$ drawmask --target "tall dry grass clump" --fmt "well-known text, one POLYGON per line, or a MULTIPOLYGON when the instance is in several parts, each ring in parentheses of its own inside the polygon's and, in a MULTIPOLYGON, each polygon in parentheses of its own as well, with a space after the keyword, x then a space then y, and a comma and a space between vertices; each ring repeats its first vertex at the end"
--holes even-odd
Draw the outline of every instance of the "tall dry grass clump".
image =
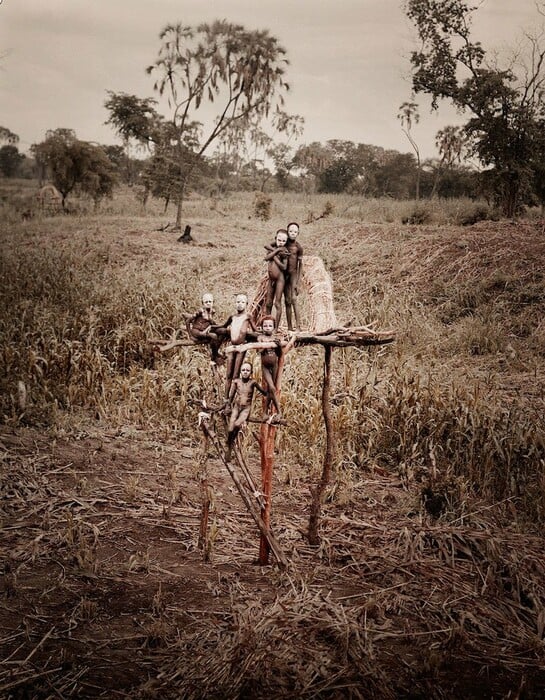
MULTIPOLYGON (((174 379, 172 367, 155 370, 155 358, 149 342, 150 338, 174 333, 180 328, 182 312, 187 309, 195 295, 187 274, 165 282, 160 264, 156 269, 134 262, 128 264, 120 274, 119 263, 104 247, 92 247, 83 254, 81 248, 74 246, 59 250, 48 248, 27 250, 23 256, 16 250, 4 252, 0 261, 3 284, 3 300, 0 321, 1 411, 4 419, 38 424, 52 422, 56 410, 88 409, 98 417, 148 422, 159 412, 176 423, 184 413, 188 381, 174 379), (17 391, 17 385, 25 387, 24 406, 17 391)), ((195 373, 194 364, 188 363, 186 373, 195 373)))

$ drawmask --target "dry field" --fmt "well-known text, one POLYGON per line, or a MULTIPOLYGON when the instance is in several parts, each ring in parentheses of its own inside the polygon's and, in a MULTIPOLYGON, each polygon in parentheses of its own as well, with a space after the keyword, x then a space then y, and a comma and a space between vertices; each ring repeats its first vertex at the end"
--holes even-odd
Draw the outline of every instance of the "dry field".
MULTIPOLYGON (((252 217, 252 197, 235 196, 219 202, 191 198, 184 211, 196 242, 185 246, 159 228, 170 219, 156 207, 145 212, 126 195, 104 205, 103 212, 20 221, 6 200, 0 231, 0 527, 0 698, 58 698, 545 698, 545 320, 545 226, 542 220, 483 222, 466 228, 448 223, 445 204, 428 226, 400 225, 408 205, 332 197, 333 214, 302 226, 300 239, 306 254, 321 255, 332 276, 338 320, 396 331, 396 343, 378 348, 333 351, 333 412, 339 450, 321 521, 321 544, 312 548, 306 540, 311 488, 320 477, 325 438, 320 405, 322 353, 314 348, 292 350, 286 361, 282 399, 287 426, 278 430, 273 499, 273 529, 291 564, 287 570, 257 566, 258 533, 217 455, 203 444, 193 400, 215 398, 208 359, 203 349, 183 347, 158 356, 147 341, 179 332, 183 312, 198 308, 202 291, 214 292, 219 320, 231 314, 236 292, 254 293, 264 271, 263 246, 287 220, 306 221, 324 210, 326 198, 275 196, 269 223, 252 217), (206 561, 198 545, 202 475, 207 472, 213 493, 206 561)), ((260 466, 256 427, 246 430, 242 448, 256 477, 260 466)))

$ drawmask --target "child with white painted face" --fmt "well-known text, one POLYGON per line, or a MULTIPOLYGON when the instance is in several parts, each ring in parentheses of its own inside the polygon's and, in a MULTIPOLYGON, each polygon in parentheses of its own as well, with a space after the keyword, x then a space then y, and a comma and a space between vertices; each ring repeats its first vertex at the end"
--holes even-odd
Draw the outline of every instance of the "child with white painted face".
POLYGON ((219 355, 219 349, 222 341, 214 330, 214 315, 215 311, 214 306, 214 298, 211 293, 207 292, 202 295, 202 308, 194 314, 186 319, 186 329, 190 337, 198 344, 210 344, 212 362, 218 363, 224 359, 219 355))
POLYGON ((295 222, 290 222, 287 227, 288 239, 286 245, 289 254, 285 276, 285 284, 284 293, 286 312, 286 316, 289 330, 293 330, 293 321, 292 310, 295 317, 296 330, 300 330, 301 327, 297 297, 299 292, 299 284, 302 268, 303 248, 297 240, 299 233, 299 224, 295 222))
POLYGON ((265 412, 268 414, 271 403, 274 405, 278 418, 281 418, 280 408, 276 392, 276 384, 278 373, 279 360, 282 353, 281 342, 274 337, 276 328, 273 316, 265 316, 262 320, 262 332, 258 337, 258 342, 274 341, 277 347, 271 348, 265 348, 260 351, 262 371, 262 375, 268 390, 267 394, 268 398, 265 412))
POLYGON ((281 302, 284 291, 285 283, 285 275, 288 264, 289 253, 286 247, 288 236, 286 229, 279 229, 276 233, 274 244, 265 246, 267 252, 265 259, 268 263, 268 278, 265 305, 267 315, 273 315, 278 328, 280 323, 282 312, 282 306, 281 302))
MULTIPOLYGON (((248 300, 246 294, 237 294, 235 302, 236 313, 230 316, 218 329, 224 328, 228 328, 230 332, 231 345, 241 345, 245 343, 247 338, 247 334, 251 331, 257 332, 257 329, 250 315, 247 311, 248 300)), ((226 377, 225 396, 228 397, 232 381, 239 376, 240 370, 245 357, 245 352, 232 352, 227 354, 226 377)))
POLYGON ((233 447, 238 433, 248 420, 251 411, 253 396, 256 389, 263 395, 267 394, 252 377, 252 365, 248 362, 243 362, 240 371, 240 377, 233 380, 229 391, 228 404, 231 410, 229 418, 226 460, 230 460, 233 447))

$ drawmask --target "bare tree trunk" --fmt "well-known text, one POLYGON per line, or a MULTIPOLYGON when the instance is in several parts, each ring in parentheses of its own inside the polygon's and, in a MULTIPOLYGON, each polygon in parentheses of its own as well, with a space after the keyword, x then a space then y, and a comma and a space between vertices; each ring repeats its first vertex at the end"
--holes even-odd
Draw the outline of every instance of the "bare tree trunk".
POLYGON ((181 230, 182 220, 182 211, 185 192, 185 181, 182 187, 181 191, 177 199, 177 205, 176 220, 174 228, 175 232, 181 230))
POLYGON ((326 488, 330 482, 331 474, 336 452, 336 442, 333 423, 331 414, 330 397, 330 379, 332 348, 331 346, 325 346, 324 369, 322 396, 322 409, 324 420, 326 435, 326 448, 324 458, 322 474, 320 481, 317 486, 311 489, 312 499, 308 530, 308 540, 310 545, 318 545, 320 542, 319 529, 321 510, 326 488))

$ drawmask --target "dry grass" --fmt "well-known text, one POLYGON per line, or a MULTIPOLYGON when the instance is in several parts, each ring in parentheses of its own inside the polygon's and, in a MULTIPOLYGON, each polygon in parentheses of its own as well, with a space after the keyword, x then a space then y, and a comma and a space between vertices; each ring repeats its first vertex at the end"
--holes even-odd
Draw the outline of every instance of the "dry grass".
MULTIPOLYGON (((235 292, 253 294, 264 272, 263 247, 278 226, 323 211, 327 197, 274 196, 270 223, 248 218, 253 195, 231 197, 213 207, 205 198, 188 200, 186 215, 197 243, 185 247, 159 228, 166 218, 155 213, 124 215, 130 201, 128 192, 96 214, 1 224, 0 409, 2 414, 0 502, 5 560, 1 615, 7 652, 0 662, 0 691, 14 697, 90 697, 118 687, 133 697, 408 697, 504 697, 507 691, 537 698, 543 685, 545 603, 542 526, 545 519, 544 358, 545 247, 542 221, 481 223, 471 227, 383 224, 388 204, 338 197, 330 216, 302 227, 300 240, 307 255, 320 255, 331 275, 338 321, 396 330, 396 344, 381 349, 337 349, 333 355, 332 404, 339 445, 335 476, 327 495, 319 549, 304 544, 310 488, 321 474, 324 440, 321 401, 322 351, 312 347, 291 351, 284 372, 281 403, 289 426, 278 431, 273 528, 293 564, 285 575, 254 569, 256 535, 217 460, 207 459, 213 499, 208 565, 197 548, 202 453, 191 399, 218 399, 205 350, 182 348, 158 357, 147 340, 180 333, 183 312, 198 308, 203 290, 214 291, 220 321, 232 312, 235 292)), ((252 425, 245 433, 243 450, 255 470, 258 432, 252 425)), ((311 311, 302 297, 302 314, 308 320, 311 311)))

